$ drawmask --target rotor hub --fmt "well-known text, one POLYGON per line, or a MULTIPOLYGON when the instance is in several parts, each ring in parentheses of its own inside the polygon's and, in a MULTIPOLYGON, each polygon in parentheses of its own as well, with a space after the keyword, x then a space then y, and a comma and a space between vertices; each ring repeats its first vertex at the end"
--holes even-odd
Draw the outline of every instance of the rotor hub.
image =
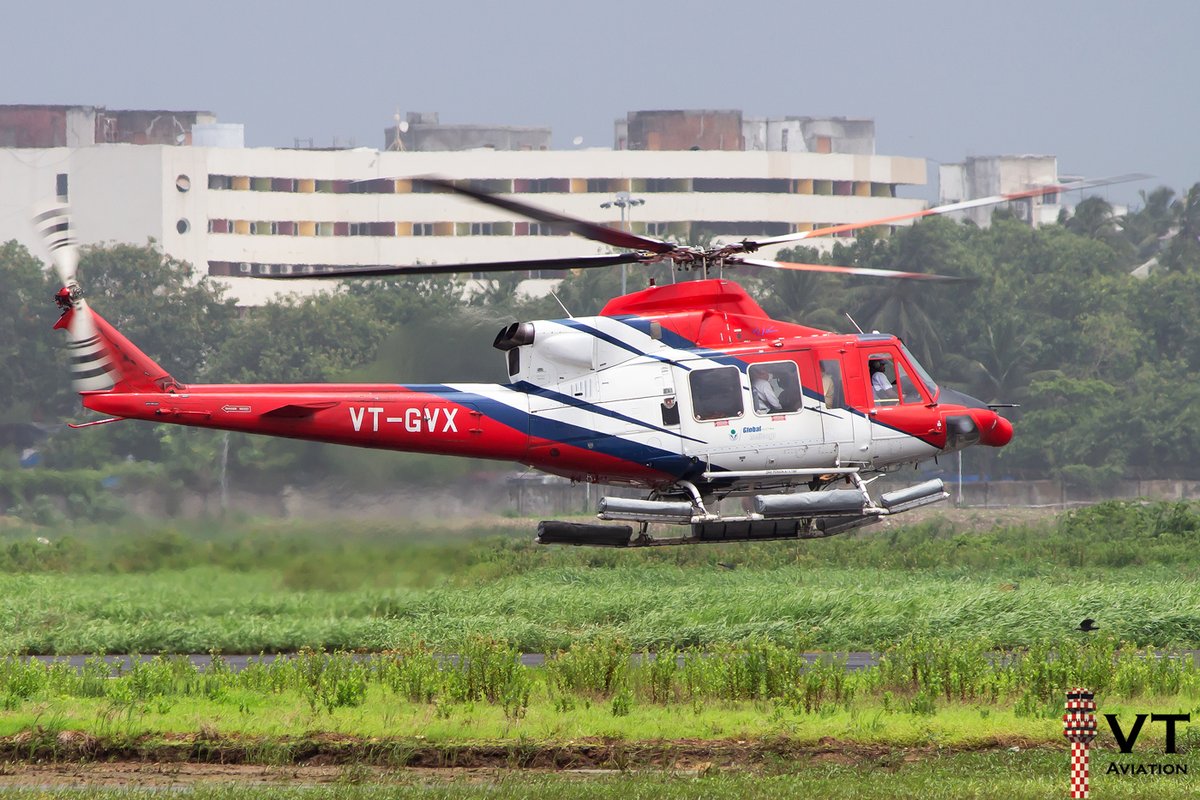
POLYGON ((73 284, 61 288, 55 293, 54 298, 56 305, 65 312, 74 306, 76 302, 82 299, 83 295, 82 290, 78 284, 73 284))

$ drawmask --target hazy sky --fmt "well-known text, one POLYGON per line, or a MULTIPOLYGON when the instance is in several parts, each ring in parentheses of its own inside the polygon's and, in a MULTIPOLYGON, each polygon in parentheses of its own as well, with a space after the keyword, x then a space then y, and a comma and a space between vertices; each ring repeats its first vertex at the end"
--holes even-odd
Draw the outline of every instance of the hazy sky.
POLYGON ((1153 173, 1157 180, 1107 192, 1114 202, 1136 202, 1137 191, 1165 183, 1180 192, 1200 180, 1200 2, 943 1, 775 2, 504 0, 500 2, 239 1, 68 3, 20 3, 5 8, 0 66, 0 103, 69 104, 213 111, 222 122, 244 122, 248 146, 291 146, 295 138, 379 147, 397 109, 439 111, 443 122, 550 125, 559 148, 581 135, 586 146, 612 146, 612 121, 632 109, 739 108, 749 115, 857 116, 876 119, 877 152, 953 162, 970 155, 1034 153, 1058 155, 1061 172, 1092 177, 1136 171, 1153 173))

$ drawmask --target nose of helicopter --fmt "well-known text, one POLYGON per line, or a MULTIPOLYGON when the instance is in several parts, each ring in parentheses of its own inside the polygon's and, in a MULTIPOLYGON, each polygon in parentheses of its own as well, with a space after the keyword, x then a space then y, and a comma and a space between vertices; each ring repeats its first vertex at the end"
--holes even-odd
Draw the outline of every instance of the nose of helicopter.
POLYGON ((1013 434, 1013 427, 1010 421, 1002 417, 991 409, 972 409, 971 414, 977 425, 980 435, 979 443, 987 446, 998 447, 1003 447, 1011 441, 1013 434))
POLYGON ((945 422, 947 431, 951 436, 948 445, 953 449, 960 449, 971 444, 979 444, 995 447, 1003 447, 1011 441, 1013 434, 1013 425, 981 401, 964 393, 944 388, 939 398, 942 402, 951 406, 945 413, 945 422), (961 410, 955 409, 954 406, 960 406, 961 410))

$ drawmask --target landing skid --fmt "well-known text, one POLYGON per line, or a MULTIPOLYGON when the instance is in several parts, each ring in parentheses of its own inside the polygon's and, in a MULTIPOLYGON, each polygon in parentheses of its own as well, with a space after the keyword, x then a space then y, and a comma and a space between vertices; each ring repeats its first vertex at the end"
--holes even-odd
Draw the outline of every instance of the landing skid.
POLYGON ((944 500, 949 496, 939 479, 881 495, 877 502, 870 497, 861 478, 856 472, 849 474, 857 489, 754 496, 755 512, 739 516, 723 517, 709 513, 697 497, 694 503, 602 498, 600 519, 638 522, 637 535, 632 525, 603 525, 550 521, 540 522, 536 543, 618 547, 640 547, 729 542, 815 539, 824 538, 878 522, 883 518, 944 500), (658 537, 649 535, 650 524, 688 525, 689 535, 658 537))

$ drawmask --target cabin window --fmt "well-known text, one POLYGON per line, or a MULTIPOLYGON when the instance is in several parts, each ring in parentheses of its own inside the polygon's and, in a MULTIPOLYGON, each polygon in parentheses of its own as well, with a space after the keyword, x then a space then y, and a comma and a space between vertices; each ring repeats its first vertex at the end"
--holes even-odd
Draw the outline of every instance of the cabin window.
POLYGON ((822 382, 822 390, 825 404, 827 408, 846 408, 844 386, 840 359, 820 359, 820 366, 822 382))
POLYGON ((791 413, 801 409, 803 397, 796 363, 789 361, 750 365, 748 370, 751 386, 751 393, 754 409, 757 414, 764 415, 791 413))
POLYGON ((710 420, 739 417, 744 414, 741 372, 735 367, 718 368, 692 371, 689 376, 694 416, 699 420, 710 420))

